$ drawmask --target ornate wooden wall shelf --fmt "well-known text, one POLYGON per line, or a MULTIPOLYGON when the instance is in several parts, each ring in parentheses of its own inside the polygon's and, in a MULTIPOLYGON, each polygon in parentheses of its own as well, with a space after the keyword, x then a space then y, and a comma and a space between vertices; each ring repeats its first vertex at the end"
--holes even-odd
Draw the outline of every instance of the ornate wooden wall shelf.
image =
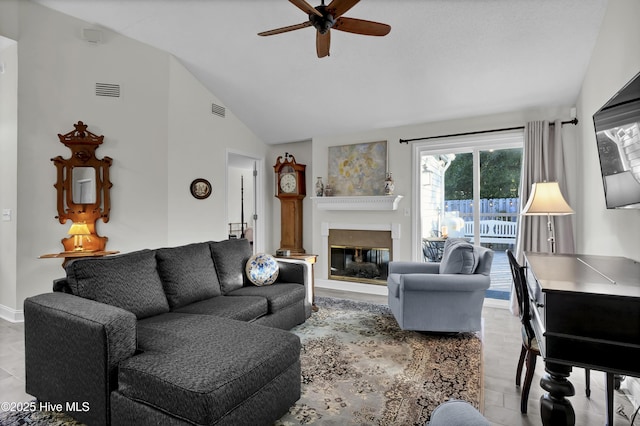
MULTIPOLYGON (((95 151, 103 142, 104 136, 98 136, 87 130, 87 126, 80 120, 74 130, 63 135, 58 134, 59 140, 71 150, 71 157, 65 160, 61 155, 51 159, 57 169, 57 180, 54 186, 57 191, 57 219, 63 224, 70 220, 76 223, 86 223, 91 234, 82 238, 83 251, 104 251, 108 238, 97 234, 95 226, 96 221, 100 219, 105 223, 109 221, 110 205, 110 189, 112 185, 109 179, 109 169, 113 160, 109 157, 97 159, 95 151)), ((74 251, 74 236, 62 239, 65 251, 74 251)))

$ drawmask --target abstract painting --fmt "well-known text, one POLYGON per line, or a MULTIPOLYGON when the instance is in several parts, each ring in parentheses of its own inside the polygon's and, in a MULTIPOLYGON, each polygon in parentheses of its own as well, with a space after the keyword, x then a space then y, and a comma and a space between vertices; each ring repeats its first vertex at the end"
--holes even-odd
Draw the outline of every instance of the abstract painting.
POLYGON ((328 160, 328 183, 332 188, 334 196, 370 196, 385 195, 385 181, 387 169, 387 141, 346 145, 329 147, 328 160))

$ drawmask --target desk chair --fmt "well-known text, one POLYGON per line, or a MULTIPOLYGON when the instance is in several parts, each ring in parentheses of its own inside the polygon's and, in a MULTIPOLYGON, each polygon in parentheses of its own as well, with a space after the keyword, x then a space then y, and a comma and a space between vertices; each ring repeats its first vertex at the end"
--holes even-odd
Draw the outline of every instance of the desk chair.
POLYGON ((524 385, 522 386, 521 397, 521 413, 527 413, 528 397, 535 369, 537 358, 540 354, 537 340, 531 324, 530 308, 528 298, 528 292, 524 267, 520 266, 510 250, 506 250, 513 279, 519 310, 519 315, 522 325, 521 329, 522 341, 522 347, 517 367, 516 382, 516 386, 520 386, 523 366, 526 359, 526 369, 524 385))
MULTIPOLYGON (((531 324, 531 317, 528 290, 528 286, 526 280, 525 268, 519 265, 513 254, 510 250, 506 250, 510 265, 519 309, 519 314, 522 325, 521 333, 522 335, 522 347, 517 367, 516 386, 520 386, 523 365, 526 359, 526 366, 525 381, 522 387, 521 400, 521 413, 527 413, 527 405, 530 388, 535 369, 537 357, 540 353, 536 337, 531 324)), ((613 391, 615 386, 613 373, 606 373, 606 396, 608 425, 613 425, 613 391)), ((591 393, 590 384, 590 369, 585 368, 585 393, 588 398, 591 393)))

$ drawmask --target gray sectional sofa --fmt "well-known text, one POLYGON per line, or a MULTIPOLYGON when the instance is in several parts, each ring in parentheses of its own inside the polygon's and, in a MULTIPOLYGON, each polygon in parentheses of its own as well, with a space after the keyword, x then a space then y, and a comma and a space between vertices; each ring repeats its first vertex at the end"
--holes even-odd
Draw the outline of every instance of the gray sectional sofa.
POLYGON ((305 321, 311 312, 306 281, 306 265, 302 262, 280 262, 277 282, 267 286, 255 286, 247 281, 243 268, 252 253, 247 240, 227 240, 128 253, 123 255, 77 260, 66 265, 67 277, 54 283, 54 292, 27 298, 24 303, 25 337, 26 391, 40 400, 62 405, 71 416, 90 425, 190 425, 269 425, 282 416, 300 398, 300 342, 298 337, 287 330, 305 321))

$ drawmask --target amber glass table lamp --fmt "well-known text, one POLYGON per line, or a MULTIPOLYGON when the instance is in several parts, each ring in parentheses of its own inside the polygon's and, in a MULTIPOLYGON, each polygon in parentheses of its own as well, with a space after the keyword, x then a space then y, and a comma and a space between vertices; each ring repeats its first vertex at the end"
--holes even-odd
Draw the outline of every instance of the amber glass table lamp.
POLYGON ((80 252, 84 251, 83 244, 83 237, 85 236, 92 235, 86 223, 80 222, 82 223, 76 223, 74 222, 70 228, 68 234, 74 237, 74 251, 80 252))

